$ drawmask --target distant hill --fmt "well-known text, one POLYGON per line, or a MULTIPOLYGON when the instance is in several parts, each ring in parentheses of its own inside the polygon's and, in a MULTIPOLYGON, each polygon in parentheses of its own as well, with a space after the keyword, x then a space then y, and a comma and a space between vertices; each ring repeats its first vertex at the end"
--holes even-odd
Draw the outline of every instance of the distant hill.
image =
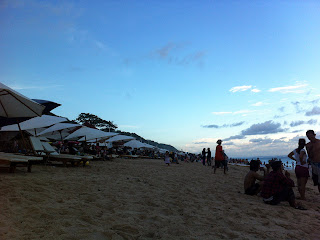
POLYGON ((169 151, 177 152, 178 150, 174 147, 170 145, 162 143, 159 143, 151 140, 147 140, 140 136, 135 133, 125 132, 118 130, 114 132, 127 136, 131 136, 144 143, 146 143, 159 148, 163 149, 167 149, 169 151))

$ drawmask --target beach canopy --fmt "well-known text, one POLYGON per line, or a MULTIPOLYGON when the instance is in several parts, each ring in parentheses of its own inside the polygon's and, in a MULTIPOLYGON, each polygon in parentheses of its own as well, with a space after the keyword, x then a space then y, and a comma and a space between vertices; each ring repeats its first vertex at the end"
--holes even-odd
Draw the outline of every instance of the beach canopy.
POLYGON ((78 124, 66 123, 57 123, 46 129, 38 134, 39 136, 42 135, 47 134, 53 134, 51 135, 57 134, 63 130, 71 130, 82 125, 78 124))
POLYGON ((117 142, 121 141, 126 142, 132 140, 136 139, 135 138, 130 136, 122 135, 119 135, 112 137, 106 140, 106 142, 117 142))
POLYGON ((81 137, 82 138, 77 141, 89 141, 87 140, 106 138, 117 135, 119 133, 110 132, 106 132, 96 129, 83 126, 66 137, 65 140, 72 139, 77 139, 81 137))
POLYGON ((43 111, 45 108, 44 106, 30 99, 1 83, 0 84, 0 116, 3 117, 9 118, 32 117, 41 116, 43 111))
MULTIPOLYGON (((39 128, 47 127, 60 122, 67 121, 67 119, 66 118, 53 116, 47 115, 43 115, 40 117, 35 117, 20 123, 19 125, 20 125, 21 130, 26 130, 35 129, 35 130, 39 128)), ((1 131, 19 131, 19 127, 18 124, 15 124, 11 125, 5 126, 1 128, 1 131)))
POLYGON ((144 143, 141 142, 137 140, 132 140, 130 141, 125 143, 124 146, 132 148, 132 149, 137 148, 141 148, 145 146, 144 143))

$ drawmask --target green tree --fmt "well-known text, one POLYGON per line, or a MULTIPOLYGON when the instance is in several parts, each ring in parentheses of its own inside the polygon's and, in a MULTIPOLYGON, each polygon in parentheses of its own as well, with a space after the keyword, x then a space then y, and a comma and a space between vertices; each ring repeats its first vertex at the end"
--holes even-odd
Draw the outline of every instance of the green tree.
POLYGON ((116 124, 115 124, 111 121, 109 121, 102 119, 99 117, 93 114, 87 113, 82 113, 74 120, 77 122, 81 124, 83 124, 87 123, 103 131, 114 131, 118 128, 116 124))

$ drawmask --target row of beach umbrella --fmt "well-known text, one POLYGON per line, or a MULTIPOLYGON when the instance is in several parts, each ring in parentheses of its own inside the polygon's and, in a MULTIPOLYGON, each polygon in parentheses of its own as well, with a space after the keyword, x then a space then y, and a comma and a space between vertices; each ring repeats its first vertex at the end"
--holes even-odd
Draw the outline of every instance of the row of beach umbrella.
MULTIPOLYGON (((19 132, 26 131, 31 135, 54 140, 72 140, 90 142, 98 142, 105 143, 120 142, 124 143, 124 146, 134 148, 156 148, 149 144, 143 143, 130 136, 121 135, 113 132, 107 132, 73 123, 69 123, 67 118, 42 114, 44 113, 48 113, 48 109, 39 103, 43 103, 47 102, 43 100, 32 100, 19 93, 0 82, 0 117, 11 119, 16 119, 17 124, 6 125, 1 128, 0 132, 19 132), (29 119, 21 122, 18 120, 22 118, 29 118, 29 119)), ((60 106, 60 104, 53 104, 53 106, 51 101, 50 109, 60 106)), ((166 151, 165 149, 160 149, 160 153, 166 151)))

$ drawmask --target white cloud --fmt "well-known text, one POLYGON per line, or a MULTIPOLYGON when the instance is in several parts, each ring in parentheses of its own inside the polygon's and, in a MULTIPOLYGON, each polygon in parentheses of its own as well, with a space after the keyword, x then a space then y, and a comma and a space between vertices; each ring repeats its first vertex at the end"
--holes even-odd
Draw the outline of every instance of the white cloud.
POLYGON ((245 91, 251 88, 253 86, 249 85, 251 86, 238 86, 234 87, 229 90, 230 92, 234 92, 245 91))
POLYGON ((108 49, 106 45, 103 43, 99 41, 95 40, 94 39, 94 43, 96 47, 102 50, 107 50, 108 49))
POLYGON ((232 114, 232 112, 212 112, 212 114, 217 115, 223 115, 228 114, 232 114))
POLYGON ((217 115, 222 115, 231 114, 235 115, 242 114, 246 114, 254 112, 256 112, 256 110, 238 110, 240 111, 230 112, 212 112, 212 114, 217 115))
POLYGON ((254 92, 257 93, 262 91, 256 88, 254 89, 252 89, 251 92, 254 92))
POLYGON ((254 106, 258 106, 256 107, 261 106, 265 104, 262 102, 258 102, 254 104, 251 105, 254 106))
POLYGON ((237 111, 232 114, 245 114, 255 112, 255 110, 239 110, 241 111, 237 111))
POLYGON ((309 85, 307 84, 297 84, 292 86, 288 86, 282 87, 272 88, 267 91, 272 92, 289 93, 304 93, 307 89, 305 88, 309 85))

